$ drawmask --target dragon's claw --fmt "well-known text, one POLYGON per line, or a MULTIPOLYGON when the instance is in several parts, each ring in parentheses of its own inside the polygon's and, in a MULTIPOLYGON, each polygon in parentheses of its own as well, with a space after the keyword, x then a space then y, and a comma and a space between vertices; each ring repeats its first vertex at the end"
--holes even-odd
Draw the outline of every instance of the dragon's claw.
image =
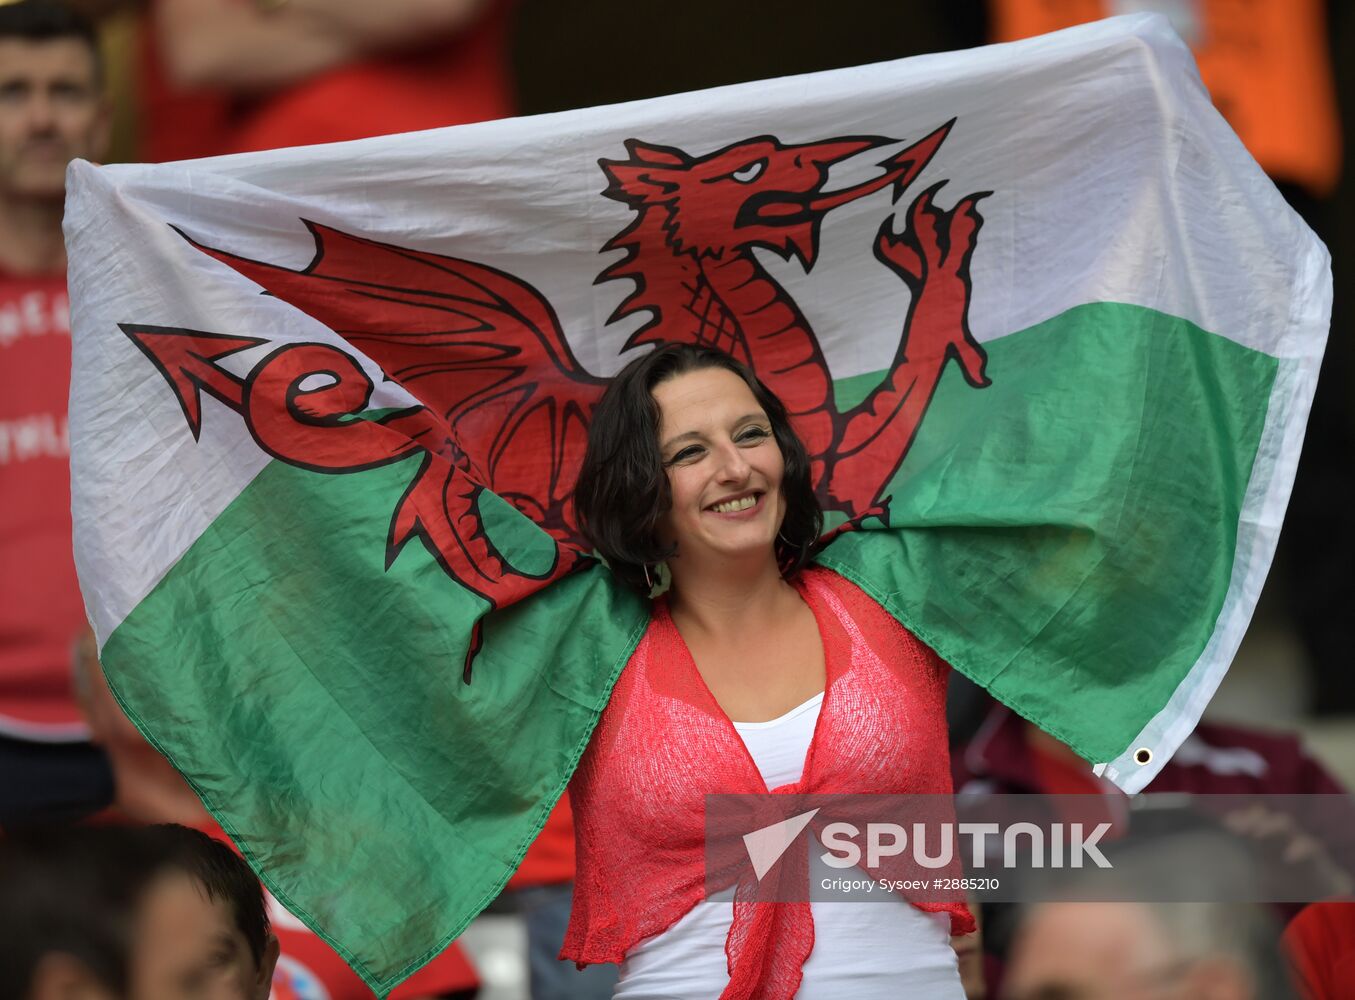
POLYGON ((936 248, 941 240, 941 225, 946 216, 945 212, 934 206, 933 199, 935 194, 944 182, 940 182, 918 195, 909 210, 909 226, 923 248, 936 248))
POLYGON ((894 233, 892 218, 886 218, 877 234, 876 255, 911 284, 915 281, 921 281, 924 276, 924 263, 921 255, 913 242, 903 234, 894 233))

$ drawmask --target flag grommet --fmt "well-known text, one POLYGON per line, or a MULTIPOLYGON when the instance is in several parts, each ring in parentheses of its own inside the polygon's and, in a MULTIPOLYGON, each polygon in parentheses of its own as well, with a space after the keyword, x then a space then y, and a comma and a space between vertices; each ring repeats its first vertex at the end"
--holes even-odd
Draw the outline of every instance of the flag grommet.
POLYGON ((1141 766, 1149 764, 1153 758, 1153 753, 1151 749, 1147 747, 1139 747, 1134 754, 1134 759, 1137 764, 1141 766))

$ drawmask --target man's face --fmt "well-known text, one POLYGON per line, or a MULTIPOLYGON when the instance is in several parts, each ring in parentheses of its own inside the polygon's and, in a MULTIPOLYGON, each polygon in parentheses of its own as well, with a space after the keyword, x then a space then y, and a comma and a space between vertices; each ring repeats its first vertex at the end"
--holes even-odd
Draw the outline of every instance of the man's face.
POLYGON ((256 962, 227 902, 209 899, 202 885, 188 875, 174 872, 159 876, 144 897, 137 924, 131 964, 131 996, 141 1000, 264 1000, 268 996, 276 953, 275 939, 263 963, 256 962))
POLYGON ((108 115, 99 92, 95 55, 87 44, 78 38, 61 38, 39 41, 0 37, 0 195, 40 199, 62 198, 66 165, 73 159, 101 157, 108 135, 108 115))
POLYGON ((1049 903, 1035 909, 1025 922, 1014 947, 1003 991, 1017 1000, 1176 1000, 1200 995, 1180 991, 1175 951, 1147 908, 1133 903, 1049 903))

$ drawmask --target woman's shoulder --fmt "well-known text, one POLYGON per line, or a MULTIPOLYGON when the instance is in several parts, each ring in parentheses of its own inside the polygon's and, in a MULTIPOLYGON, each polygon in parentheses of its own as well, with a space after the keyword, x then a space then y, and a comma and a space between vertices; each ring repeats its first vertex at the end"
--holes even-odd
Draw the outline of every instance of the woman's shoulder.
POLYGON ((836 570, 815 564, 811 564, 800 571, 793 582, 804 598, 812 607, 830 611, 835 617, 858 620, 863 617, 873 618, 879 615, 889 617, 887 611, 858 585, 836 570))
POLYGON ((903 621, 902 617, 873 596, 862 586, 840 572, 817 564, 812 564, 800 572, 796 582, 811 605, 827 608, 840 619, 849 618, 869 637, 902 639, 910 646, 914 645, 934 656, 930 646, 903 621))
POLYGON ((879 608, 878 602, 874 601, 862 588, 837 571, 815 563, 811 563, 802 569, 793 581, 802 592, 810 592, 816 596, 830 594, 839 598, 864 599, 879 608))

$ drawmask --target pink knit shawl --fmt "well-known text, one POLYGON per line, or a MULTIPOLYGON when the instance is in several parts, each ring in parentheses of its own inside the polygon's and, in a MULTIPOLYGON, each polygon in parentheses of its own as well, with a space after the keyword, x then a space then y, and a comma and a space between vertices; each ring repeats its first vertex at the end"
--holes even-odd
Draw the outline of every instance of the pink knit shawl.
MULTIPOLYGON (((705 897, 704 796, 721 793, 754 794, 768 791, 740 736, 705 684, 662 599, 656 602, 650 625, 622 673, 570 785, 576 828, 577 866, 573 908, 561 956, 579 963, 620 962, 637 943, 669 928, 705 897)), ((813 612, 824 644, 827 686, 801 780, 769 791, 777 794, 884 793, 951 793, 945 712, 947 664, 858 588, 830 570, 810 568, 794 582, 813 612)), ((797 990, 815 938, 809 903, 740 902, 736 894, 733 923, 726 944, 730 981, 720 1000, 791 998, 797 990)), ((973 918, 962 903, 914 903, 924 910, 951 912, 952 934, 973 931, 973 918)))

